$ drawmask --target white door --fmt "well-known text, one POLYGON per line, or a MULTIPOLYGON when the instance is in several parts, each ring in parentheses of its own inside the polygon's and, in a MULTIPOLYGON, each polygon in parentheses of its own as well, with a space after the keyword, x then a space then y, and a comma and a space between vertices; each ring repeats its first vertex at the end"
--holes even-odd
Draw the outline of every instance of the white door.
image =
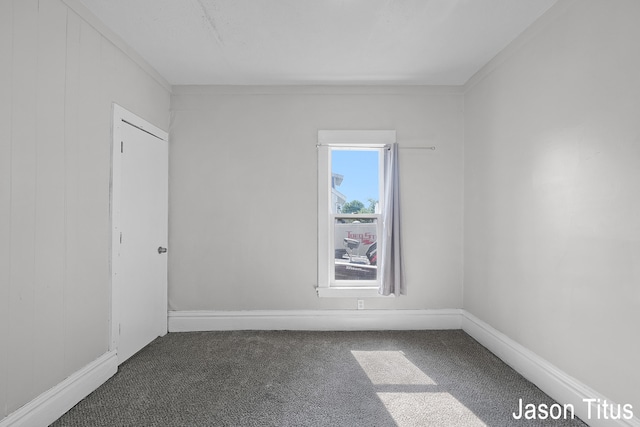
POLYGON ((130 121, 120 118, 120 123, 114 123, 114 137, 119 136, 119 144, 114 138, 114 167, 114 185, 114 218, 115 245, 113 269, 114 301, 113 317, 118 326, 114 342, 118 356, 118 364, 122 363, 157 337, 167 334, 167 255, 168 223, 168 145, 165 134, 158 136, 149 132, 146 122, 135 124, 133 118, 127 117, 130 121))

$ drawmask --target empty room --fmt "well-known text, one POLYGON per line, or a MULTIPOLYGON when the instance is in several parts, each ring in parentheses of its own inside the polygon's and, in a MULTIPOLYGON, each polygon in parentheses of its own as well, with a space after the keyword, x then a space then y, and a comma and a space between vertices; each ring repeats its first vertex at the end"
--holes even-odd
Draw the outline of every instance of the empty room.
POLYGON ((0 0, 0 427, 85 426, 640 426, 640 1, 631 0, 0 0))

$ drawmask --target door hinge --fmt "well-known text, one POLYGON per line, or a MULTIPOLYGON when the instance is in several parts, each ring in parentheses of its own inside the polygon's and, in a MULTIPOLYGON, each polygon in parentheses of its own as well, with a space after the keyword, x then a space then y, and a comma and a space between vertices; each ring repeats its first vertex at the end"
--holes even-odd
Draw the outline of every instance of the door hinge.
POLYGON ((119 241, 121 245, 122 243, 122 232, 120 232, 119 241))
POLYGON ((123 153, 123 141, 121 141, 121 153, 123 153))

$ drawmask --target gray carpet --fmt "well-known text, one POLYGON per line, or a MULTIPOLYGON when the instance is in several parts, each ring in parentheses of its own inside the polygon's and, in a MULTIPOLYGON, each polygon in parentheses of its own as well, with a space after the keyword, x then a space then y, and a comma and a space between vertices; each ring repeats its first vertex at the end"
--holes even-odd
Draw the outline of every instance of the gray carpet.
POLYGON ((277 331, 254 331, 173 333, 156 340, 122 365, 116 375, 54 423, 54 427, 71 426, 426 426, 538 426, 542 425, 585 426, 579 419, 566 421, 514 420, 512 413, 518 409, 518 398, 526 403, 555 403, 550 398, 462 331, 447 331, 319 332, 277 331))

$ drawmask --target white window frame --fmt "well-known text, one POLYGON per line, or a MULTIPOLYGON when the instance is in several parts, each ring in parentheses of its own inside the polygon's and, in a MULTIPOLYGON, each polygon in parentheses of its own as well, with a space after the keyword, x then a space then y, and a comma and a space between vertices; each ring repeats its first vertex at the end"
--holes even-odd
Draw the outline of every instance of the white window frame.
POLYGON ((351 281, 335 279, 334 248, 334 226, 336 218, 344 217, 355 218, 377 218, 377 225, 378 247, 382 245, 381 239, 384 235, 381 209, 385 206, 384 199, 384 151, 388 146, 396 141, 396 130, 319 130, 318 135, 318 284, 317 289, 319 297, 386 297, 379 294, 381 275, 378 273, 376 281, 351 281), (336 214, 332 212, 331 199, 331 152, 336 149, 341 150, 379 150, 379 193, 378 206, 379 211, 374 214, 336 214))

